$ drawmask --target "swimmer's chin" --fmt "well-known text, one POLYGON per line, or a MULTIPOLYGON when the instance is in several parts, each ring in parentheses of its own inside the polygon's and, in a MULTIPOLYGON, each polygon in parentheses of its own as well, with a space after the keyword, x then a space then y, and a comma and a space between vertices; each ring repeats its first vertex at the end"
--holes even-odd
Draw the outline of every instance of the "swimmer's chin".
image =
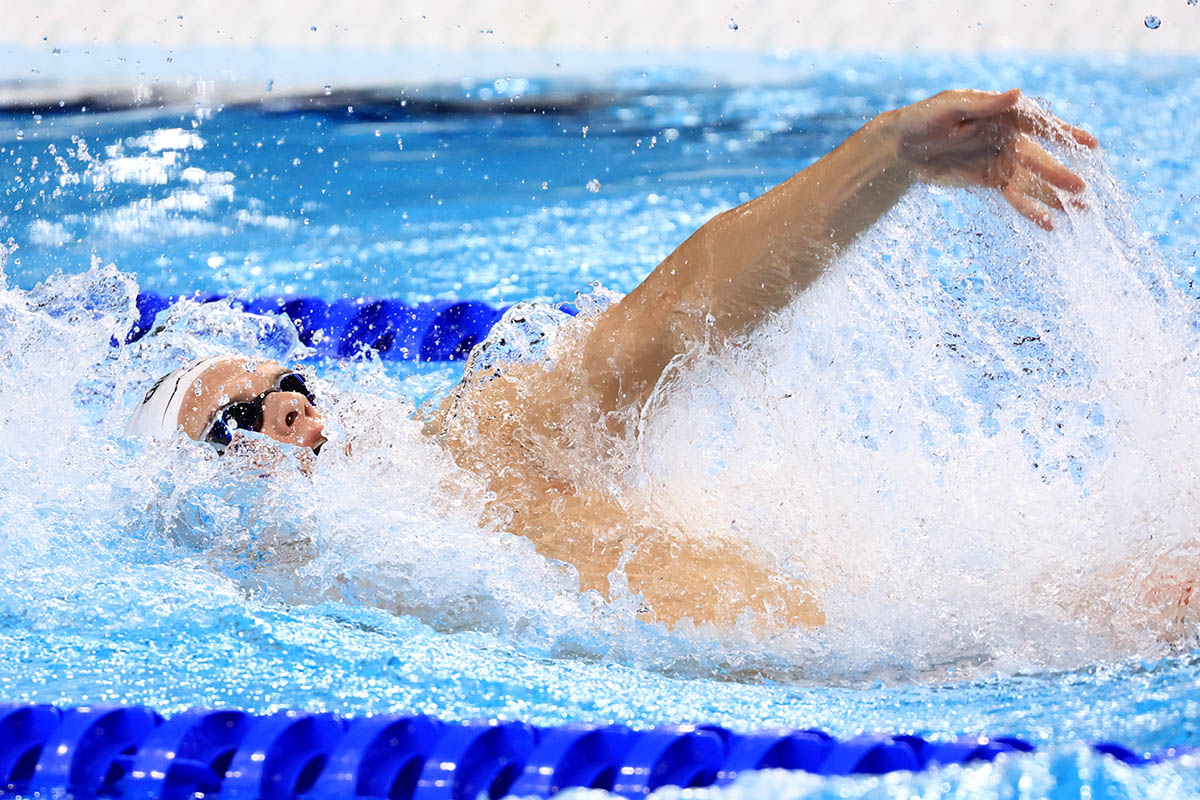
MULTIPOLYGON (((313 455, 320 455, 325 445, 329 443, 328 439, 322 436, 321 440, 310 448, 313 455)), ((353 447, 351 442, 347 442, 342 446, 342 451, 345 455, 349 456, 353 455, 353 447)))

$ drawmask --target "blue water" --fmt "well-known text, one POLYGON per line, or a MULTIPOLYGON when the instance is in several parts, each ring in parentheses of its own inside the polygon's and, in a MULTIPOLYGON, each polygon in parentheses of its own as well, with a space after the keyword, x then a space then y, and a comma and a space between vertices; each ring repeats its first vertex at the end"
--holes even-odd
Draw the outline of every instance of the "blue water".
MULTIPOLYGON (((107 341, 131 321, 133 292, 206 290, 351 296, 566 301, 596 282, 625 293, 707 217, 767 189, 831 148, 873 114, 953 85, 1026 89, 1101 137, 1106 163, 1131 200, 1129 224, 1145 237, 1128 240, 1119 220, 1101 229, 1152 254, 1134 258, 1134 273, 1157 269, 1180 297, 1188 296, 1200 246, 1200 144, 1192 117, 1200 94, 1198 60, 909 60, 796 58, 779 84, 746 86, 696 72, 611 76, 593 90, 594 103, 519 115, 474 109, 482 83, 436 89, 465 106, 458 113, 396 106, 322 110, 201 107, 107 113, 0 114, 0 220, 14 245, 0 290, 0 559, 0 698, 61 703, 146 703, 166 713, 197 705, 368 712, 420 711, 448 718, 497 716, 550 724, 574 719, 648 724, 703 719, 744 731, 766 726, 822 727, 839 736, 880 729, 949 737, 978 732, 1028 737, 1046 753, 926 776, 824 780, 781 774, 759 776, 726 792, 751 796, 1078 796, 1081 784, 1127 796, 1186 797, 1200 792, 1200 771, 1187 759, 1135 772, 1081 751, 1077 743, 1111 738, 1141 749, 1200 744, 1200 675, 1193 627, 1176 637, 1109 635, 1037 608, 1054 597, 1003 595, 1004 578, 979 566, 991 559, 963 517, 962 572, 996 594, 928 615, 932 598, 957 596, 954 575, 892 598, 886 576, 876 600, 830 599, 854 632, 771 642, 645 625, 624 605, 583 595, 524 541, 477 528, 478 490, 403 424, 394 429, 399 456, 373 446, 361 462, 327 458, 314 478, 231 473, 195 447, 142 445, 119 435, 138 388, 186 355, 240 349, 287 359, 301 352, 285 327, 217 307, 181 312, 139 347, 112 352, 107 341)), ((1028 550, 1058 565, 1072 548, 1138 552, 1144 529, 1186 554, 1193 503, 1184 478, 1168 484, 1178 518, 1072 529, 1072 516, 1093 496, 1118 500, 1098 463, 1113 447, 1095 442, 1093 455, 1074 451, 1060 491, 1028 528, 1051 531, 1028 550)), ((320 367, 335 426, 358 435, 349 411, 373 421, 449 390, 462 367, 366 363, 320 367)), ((898 228, 927 230, 934 275, 952 287, 958 267, 938 273, 939 241, 966 242, 924 224, 941 202, 951 224, 1001 238, 1011 222, 990 223, 976 200, 942 196, 899 211, 898 228)), ((1084 243, 1068 238, 1034 250, 1032 270, 1084 273, 1095 266, 1084 243)), ((1018 369, 996 389, 944 388, 928 407, 956 409, 998 392, 1000 404, 1026 393, 1018 369)), ((1141 481, 1187 468, 1171 457, 1196 444, 1172 427, 1141 481)), ((873 433, 887 385, 851 396, 849 417, 873 433)), ((976 423, 917 431, 927 457, 976 423)), ((978 313, 987 325, 1025 291, 1013 280, 978 313)), ((1069 414, 1085 398, 1065 395, 1029 415, 1069 414)), ((965 482, 964 494, 1002 505, 986 482, 965 482)), ((1073 360, 1063 350, 1027 356, 1044 365, 1073 360)), ((779 370, 800 382, 807 353, 779 370)), ((1140 330, 1167 330, 1137 305, 1140 330)), ((896 499, 921 494, 916 483, 888 487, 896 499)), ((775 543, 787 526, 775 519, 760 534, 775 543)), ((549 95, 556 84, 536 81, 522 92, 549 95)), ((763 443, 734 438, 739 453, 763 443)))

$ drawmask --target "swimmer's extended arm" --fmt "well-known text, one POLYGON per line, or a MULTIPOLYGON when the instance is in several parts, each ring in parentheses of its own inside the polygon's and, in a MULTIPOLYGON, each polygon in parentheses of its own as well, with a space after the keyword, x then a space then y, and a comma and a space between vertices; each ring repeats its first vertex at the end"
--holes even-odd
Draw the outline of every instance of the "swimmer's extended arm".
POLYGON ((1050 209, 1062 209, 1058 192, 1081 192, 1084 182, 1033 140, 1037 136, 1095 147, 1095 138, 1020 100, 1019 90, 1001 93, 955 90, 875 117, 834 151, 761 196, 713 218, 668 256, 642 284, 600 318, 585 344, 584 367, 605 411, 643 403, 672 358, 706 336, 717 342, 745 330, 787 304, 818 277, 842 249, 885 214, 916 181, 982 186, 998 190, 1019 212, 1046 229, 1052 228, 1050 209))

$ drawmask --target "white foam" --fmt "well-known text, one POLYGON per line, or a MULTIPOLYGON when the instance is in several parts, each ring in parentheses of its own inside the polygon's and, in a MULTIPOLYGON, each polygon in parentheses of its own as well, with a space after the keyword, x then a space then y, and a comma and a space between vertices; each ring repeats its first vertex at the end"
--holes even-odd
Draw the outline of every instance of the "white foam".
MULTIPOLYGON (((1125 212, 1125 200, 1098 159, 1084 163, 1092 212, 1074 212, 1060 231, 1045 236, 990 198, 928 190, 914 192, 807 294, 737 348, 694 353, 661 385, 639 434, 581 466, 584 471, 622 470, 617 487, 695 534, 744 537, 775 553, 793 575, 819 589, 830 622, 822 632, 799 630, 763 642, 748 631, 668 630, 639 621, 635 597, 579 595, 572 570, 538 556, 530 543, 480 520, 487 491, 417 429, 410 400, 451 379, 451 372, 405 378, 372 363, 339 365, 315 384, 333 438, 310 474, 284 466, 224 458, 183 439, 148 444, 120 438, 129 410, 154 378, 190 358, 234 351, 289 361, 306 353, 286 320, 247 315, 220 304, 175 306, 158 333, 116 351, 108 343, 133 321, 134 283, 110 266, 54 278, 30 292, 0 286, 0 479, 6 563, 30 576, 51 572, 98 580, 133 547, 179 547, 178 564, 199 563, 230 588, 294 603, 347 602, 412 614, 446 631, 482 627, 546 655, 588 655, 684 672, 765 672, 819 679, 1071 667, 1126 654, 1154 654, 1182 635, 1169 616, 1196 554, 1200 441, 1194 421, 1196 313, 1125 212)), ((63 579, 32 582, 20 613, 50 625, 63 579)), ((577 334, 586 321, 547 329, 552 357, 558 333, 577 334)))
POLYGON ((1171 286, 1169 273, 1131 223, 1121 194, 1096 158, 1087 165, 1092 213, 1073 212, 1069 223, 1048 237, 993 200, 919 189, 799 302, 757 332, 746 348, 700 354, 664 386, 640 453, 656 504, 688 530, 737 532, 768 546, 824 594, 829 623, 821 636, 829 661, 922 668, 976 661, 997 669, 1066 666, 1152 649, 1178 633, 1170 622, 1193 563, 1200 501, 1192 484, 1200 464, 1200 435, 1193 406, 1197 385, 1195 305, 1171 286), (1167 564, 1187 571, 1167 578, 1167 564))

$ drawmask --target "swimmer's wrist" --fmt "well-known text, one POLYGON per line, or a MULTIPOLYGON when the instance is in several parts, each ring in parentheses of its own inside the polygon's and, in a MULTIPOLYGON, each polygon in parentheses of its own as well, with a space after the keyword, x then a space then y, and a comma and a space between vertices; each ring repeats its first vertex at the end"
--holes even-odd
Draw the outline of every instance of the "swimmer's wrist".
POLYGON ((796 178, 814 194, 816 212, 824 219, 829 231, 828 239, 838 244, 845 245, 886 213, 915 182, 914 172, 902 157, 895 113, 886 112, 873 118, 836 149, 796 178))
POLYGON ((882 112, 870 120, 860 131, 869 139, 869 147, 876 156, 881 174, 887 175, 894 180, 910 185, 920 180, 913 168, 911 161, 905 157, 902 142, 903 125, 901 118, 905 109, 901 108, 882 112))

